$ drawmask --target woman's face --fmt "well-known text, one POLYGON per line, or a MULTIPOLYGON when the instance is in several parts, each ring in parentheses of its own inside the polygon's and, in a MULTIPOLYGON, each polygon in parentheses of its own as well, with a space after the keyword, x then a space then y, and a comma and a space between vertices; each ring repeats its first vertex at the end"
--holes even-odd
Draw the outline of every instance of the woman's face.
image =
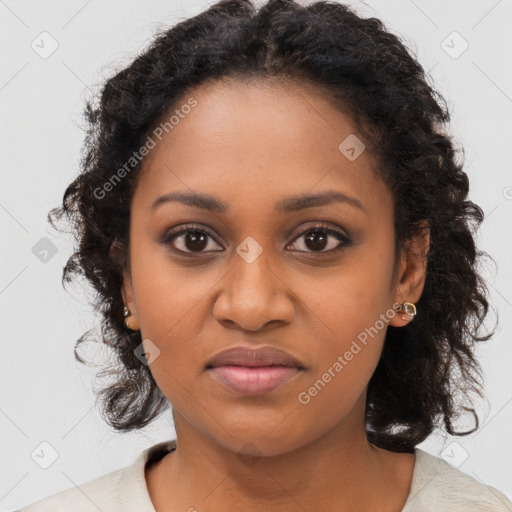
POLYGON ((173 407, 177 428, 205 436, 234 451, 270 455, 290 451, 308 443, 344 424, 348 432, 364 431, 365 389, 380 357, 387 325, 404 326, 408 321, 393 312, 393 303, 418 300, 424 283, 421 265, 404 272, 408 260, 400 258, 394 279, 394 238, 392 196, 386 185, 372 172, 373 157, 357 141, 350 119, 334 110, 314 88, 224 82, 200 86, 183 100, 183 105, 195 103, 195 107, 180 109, 172 129, 165 131, 144 162, 145 168, 135 191, 131 208, 130 243, 130 274, 125 271, 123 291, 133 318, 139 323, 152 374, 158 385, 173 407), (302 364, 302 369, 285 370, 291 378, 272 390, 253 394, 223 384, 217 372, 207 368, 209 360, 223 350, 241 345, 250 347, 271 346, 285 351, 302 364), (176 201, 157 201, 161 196, 177 192, 210 197, 210 203, 224 205, 212 210, 176 201), (335 201, 295 201, 290 198, 328 194, 339 194, 335 201), (185 232, 166 238, 170 230, 185 232))

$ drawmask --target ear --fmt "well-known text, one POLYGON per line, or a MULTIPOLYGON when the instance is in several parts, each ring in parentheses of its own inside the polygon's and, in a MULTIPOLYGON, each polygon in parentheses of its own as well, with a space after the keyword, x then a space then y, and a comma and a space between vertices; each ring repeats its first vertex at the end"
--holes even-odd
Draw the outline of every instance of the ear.
MULTIPOLYGON (((416 304, 419 300, 423 291, 426 278, 427 262, 427 257, 430 247, 430 229, 428 221, 423 221, 418 224, 418 230, 412 239, 408 241, 401 253, 398 268, 393 303, 397 303, 401 304, 406 301, 416 304)), ((414 318, 402 312, 398 312, 390 321, 389 324, 396 327, 401 327, 407 324, 414 318)))
POLYGON ((126 254, 124 247, 117 239, 111 244, 109 252, 112 259, 122 267, 122 282, 121 293, 123 301, 123 305, 129 309, 130 313, 130 325, 134 330, 138 330, 138 322, 132 282, 130 271, 129 258, 126 254))

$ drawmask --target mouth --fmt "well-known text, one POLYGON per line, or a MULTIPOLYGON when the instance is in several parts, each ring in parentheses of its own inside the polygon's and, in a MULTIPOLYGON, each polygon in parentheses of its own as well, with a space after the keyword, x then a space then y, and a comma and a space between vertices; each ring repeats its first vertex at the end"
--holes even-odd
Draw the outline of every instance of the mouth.
POLYGON ((212 358, 206 366, 206 370, 219 382, 238 394, 249 396, 256 396, 268 393, 290 381, 303 371, 304 367, 299 361, 289 354, 273 347, 264 347, 256 349, 247 347, 236 347, 224 351, 212 358))
POLYGON ((212 375, 222 384, 239 394, 250 396, 256 396, 271 392, 292 379, 301 372, 300 368, 287 366, 270 366, 258 367, 236 366, 232 365, 230 366, 223 366, 213 367, 209 369, 212 375))

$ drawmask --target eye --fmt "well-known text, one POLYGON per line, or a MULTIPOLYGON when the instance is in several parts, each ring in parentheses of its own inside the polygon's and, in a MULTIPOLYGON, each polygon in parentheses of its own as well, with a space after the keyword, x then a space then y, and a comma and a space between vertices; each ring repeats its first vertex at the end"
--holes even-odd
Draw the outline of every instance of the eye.
POLYGON ((298 245, 306 248, 306 250, 300 248, 298 252, 304 252, 311 253, 315 256, 318 255, 314 253, 331 253, 339 251, 345 246, 350 244, 350 240, 343 232, 332 229, 324 224, 316 225, 305 230, 297 237, 292 245, 297 245, 296 241, 302 239, 300 238, 305 237, 303 243, 298 245), (329 244, 329 238, 331 238, 331 242, 329 244))
MULTIPOLYGON (((185 253, 206 252, 205 249, 212 245, 208 243, 215 238, 208 231, 201 229, 194 225, 179 226, 181 227, 179 229, 171 230, 163 237, 162 242, 165 245, 170 245, 173 250, 178 253, 185 253)), ((213 251, 217 253, 221 251, 213 251)))
MULTIPOLYGON (((214 236, 207 230, 198 228, 198 225, 184 225, 169 231, 161 238, 161 243, 165 245, 170 245, 172 250, 179 254, 187 254, 213 252, 220 252, 224 249, 218 244, 220 250, 212 249, 216 244, 214 236)), ((302 232, 294 241, 291 245, 298 245, 306 249, 299 248, 297 252, 304 252, 309 253, 314 256, 322 256, 326 253, 333 253, 338 251, 350 244, 350 239, 342 232, 333 229, 324 224, 318 224, 310 227, 302 232), (304 242, 296 244, 303 237, 305 237, 304 242)))

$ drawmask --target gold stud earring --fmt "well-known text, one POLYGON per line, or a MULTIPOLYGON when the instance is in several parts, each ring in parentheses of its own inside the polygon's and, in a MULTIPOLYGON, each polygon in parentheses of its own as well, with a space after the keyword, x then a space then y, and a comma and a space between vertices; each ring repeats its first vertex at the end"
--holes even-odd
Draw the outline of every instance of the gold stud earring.
POLYGON ((411 302, 406 302, 401 303, 403 304, 400 307, 399 311, 402 311, 406 314, 401 317, 405 320, 411 319, 415 317, 417 313, 415 304, 411 302))
POLYGON ((131 314, 130 310, 125 306, 123 311, 123 315, 125 319, 124 321, 124 325, 129 329, 133 331, 137 331, 139 329, 134 329, 131 325, 131 323, 129 317, 131 314))

